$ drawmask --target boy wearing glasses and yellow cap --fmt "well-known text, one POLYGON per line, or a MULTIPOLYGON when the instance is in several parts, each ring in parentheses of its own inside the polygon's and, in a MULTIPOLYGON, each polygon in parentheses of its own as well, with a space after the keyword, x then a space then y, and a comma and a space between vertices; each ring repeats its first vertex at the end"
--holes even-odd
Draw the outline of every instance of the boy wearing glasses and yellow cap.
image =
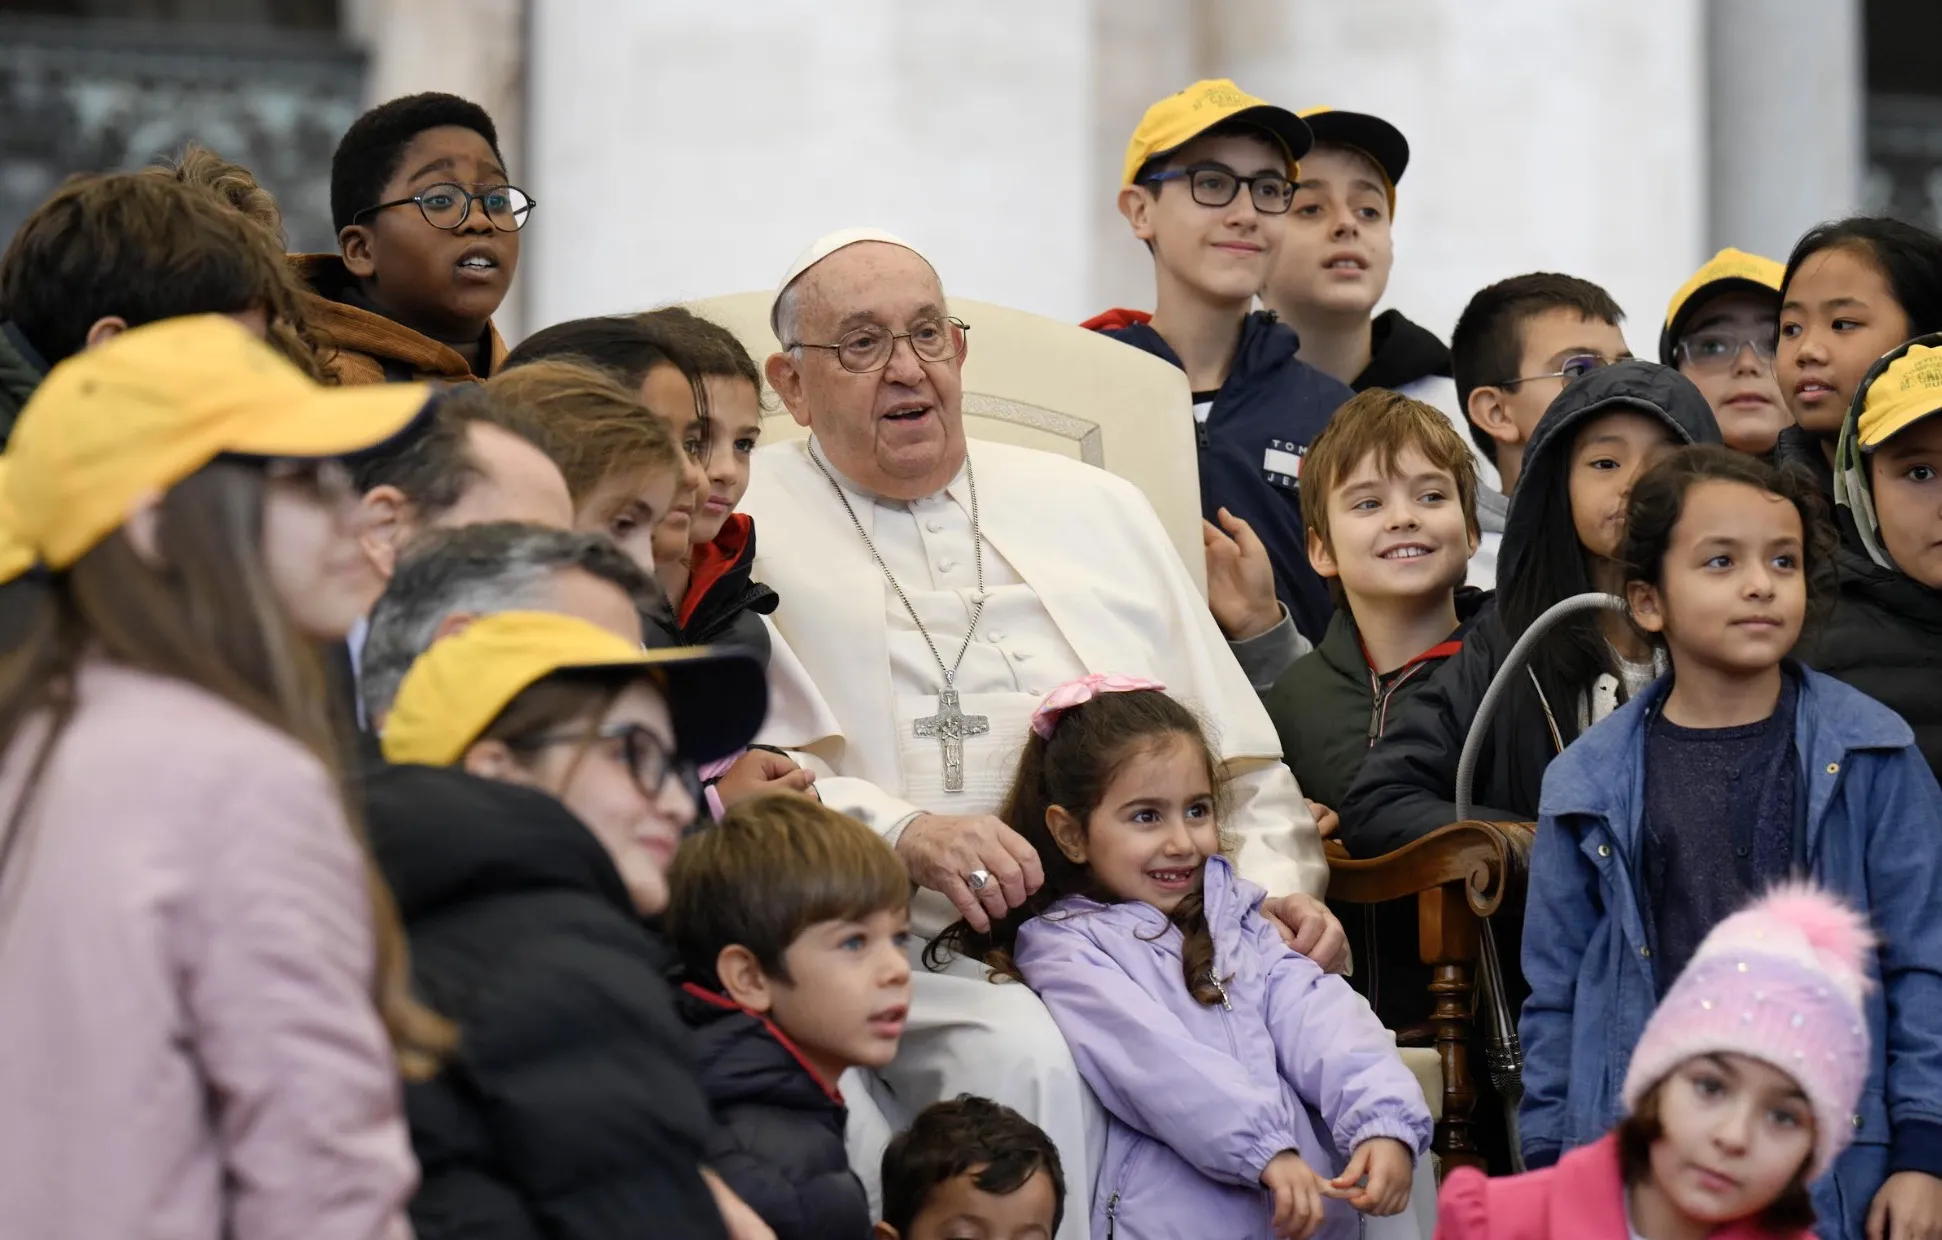
MULTIPOLYGON (((1147 245, 1155 264, 1156 308, 1152 315, 1114 309, 1085 324, 1184 369, 1191 383, 1204 516, 1210 521, 1209 540, 1232 537, 1246 547, 1257 536, 1273 568, 1278 599, 1304 638, 1319 641, 1334 610, 1325 584, 1308 563, 1299 506, 1300 456, 1351 392, 1346 386, 1294 357, 1300 341, 1271 311, 1251 312, 1252 301, 1274 267, 1295 195, 1296 163, 1313 144, 1308 126, 1294 114, 1245 93, 1229 80, 1199 82, 1151 106, 1129 142, 1117 204, 1136 237, 1147 245)), ((1261 636, 1276 625, 1278 614, 1241 621, 1216 608, 1230 639, 1261 636)))
POLYGON ((1773 369, 1783 265, 1771 259, 1727 247, 1701 267, 1672 298, 1659 344, 1660 363, 1677 368, 1697 385, 1712 407, 1727 446, 1754 455, 1770 454, 1781 430, 1793 421, 1783 401, 1773 369))
POLYGON ((1801 652, 1803 661, 1862 690, 1897 711, 1915 731, 1917 744, 1933 770, 1942 775, 1942 633, 1942 334, 1914 339, 1878 360, 1862 383, 1838 438, 1834 484, 1836 503, 1848 509, 1858 536, 1859 549, 1844 540, 1838 551, 1840 589, 1833 610, 1801 652))
POLYGON ((313 327, 325 348, 325 366, 341 384, 435 379, 454 382, 486 377, 497 370, 507 351, 491 321, 509 289, 521 253, 518 232, 529 218, 534 200, 510 183, 492 119, 477 105, 449 94, 427 93, 392 100, 364 114, 346 133, 332 158, 331 211, 338 234, 338 254, 299 255, 292 261, 315 296, 306 303, 313 327))

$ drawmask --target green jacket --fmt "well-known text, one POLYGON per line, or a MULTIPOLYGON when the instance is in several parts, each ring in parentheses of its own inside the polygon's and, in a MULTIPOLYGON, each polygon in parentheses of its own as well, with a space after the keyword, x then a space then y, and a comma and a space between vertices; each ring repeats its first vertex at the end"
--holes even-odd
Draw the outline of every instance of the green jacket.
POLYGON ((1379 677, 1367 664, 1354 620, 1347 609, 1337 609, 1318 648, 1299 659, 1261 696, 1281 741, 1284 758, 1305 796, 1335 810, 1346 796, 1369 749, 1411 694, 1423 685, 1442 662, 1459 649, 1470 620, 1488 595, 1467 587, 1457 591, 1459 629, 1446 641, 1421 654, 1387 678, 1379 677))

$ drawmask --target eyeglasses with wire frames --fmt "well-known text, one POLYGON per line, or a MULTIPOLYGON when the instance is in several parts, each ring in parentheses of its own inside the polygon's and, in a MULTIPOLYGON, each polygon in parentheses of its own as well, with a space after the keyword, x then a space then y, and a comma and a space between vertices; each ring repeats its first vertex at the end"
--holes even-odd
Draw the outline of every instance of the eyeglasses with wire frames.
POLYGON ((1152 186, 1175 180, 1186 180, 1194 203, 1212 208, 1226 207, 1235 200, 1242 185, 1247 186, 1255 210, 1263 214, 1278 215, 1287 213, 1291 209, 1296 186, 1287 176, 1275 172, 1243 177, 1220 164, 1197 164, 1185 168, 1154 173, 1142 178, 1142 183, 1152 186))
POLYGON ((1621 359, 1609 359, 1597 354, 1586 354, 1571 355, 1562 361, 1556 371, 1502 380, 1482 386, 1501 387, 1512 387, 1522 383, 1555 378, 1562 379, 1566 385, 1595 371, 1606 367, 1621 359))
POLYGON ((700 785, 693 765, 681 759, 667 747, 654 732, 642 724, 625 722, 603 725, 590 731, 583 728, 567 728, 518 739, 508 745, 518 751, 531 751, 565 745, 584 745, 619 741, 621 758, 643 795, 652 800, 661 796, 670 780, 677 778, 699 806, 700 785))
POLYGON ((845 334, 834 344, 802 342, 786 345, 785 349, 811 348, 831 351, 844 369, 852 373, 865 374, 882 370, 889 364, 898 340, 907 340, 915 357, 921 362, 939 363, 954 360, 964 353, 969 325, 954 317, 921 319, 911 324, 907 331, 896 334, 879 325, 861 326, 845 334))
POLYGON ((489 186, 475 194, 456 183, 436 183, 409 197, 381 203, 359 210, 352 218, 352 224, 381 210, 406 205, 416 205, 428 224, 442 230, 451 231, 462 227, 470 216, 473 203, 481 203, 490 224, 499 231, 514 232, 523 227, 536 203, 525 191, 510 185, 489 186))
POLYGON ((1746 336, 1726 331, 1697 331, 1681 339, 1676 348, 1676 356, 1685 364, 1695 369, 1715 372, 1729 369, 1736 364, 1743 351, 1750 349, 1757 363, 1771 370, 1776 353, 1777 343, 1773 335, 1746 336))

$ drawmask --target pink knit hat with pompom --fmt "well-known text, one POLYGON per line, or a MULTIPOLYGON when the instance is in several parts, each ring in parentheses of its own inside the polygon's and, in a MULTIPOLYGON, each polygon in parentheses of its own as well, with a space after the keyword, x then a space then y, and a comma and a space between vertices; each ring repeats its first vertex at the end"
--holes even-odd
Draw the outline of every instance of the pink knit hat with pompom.
POLYGON ((1621 1096, 1628 1112, 1684 1061, 1698 1055, 1732 1053, 1769 1063, 1792 1077, 1807 1097, 1815 1118, 1815 1148, 1809 1179, 1828 1168, 1851 1140, 1854 1114, 1870 1065, 1870 1043, 1863 1003, 1870 984, 1866 969, 1876 941, 1864 918, 1811 884, 1786 884, 1721 922, 1709 933, 1652 1016, 1632 1056, 1621 1096))

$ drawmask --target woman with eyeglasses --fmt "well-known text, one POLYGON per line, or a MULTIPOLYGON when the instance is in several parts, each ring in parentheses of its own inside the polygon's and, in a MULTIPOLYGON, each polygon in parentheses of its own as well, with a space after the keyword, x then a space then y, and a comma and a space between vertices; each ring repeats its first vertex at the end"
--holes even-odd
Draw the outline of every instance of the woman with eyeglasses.
POLYGON ((1783 265, 1771 259, 1730 248, 1721 250, 1694 274, 1672 299, 1660 339, 1660 362, 1677 368, 1699 388, 1713 410, 1727 447, 1761 457, 1773 451, 1779 433, 1793 422, 1773 370, 1783 265))
POLYGON ((229 317, 210 314, 141 326, 57 365, 24 409, 5 460, 7 652, 0 656, 0 1235, 55 1240, 166 1235, 191 1240, 403 1237, 414 1175, 397 1078, 433 1071, 451 1029, 410 997, 403 937, 341 796, 317 642, 340 639, 378 590, 357 548, 354 494, 336 456, 375 448, 413 430, 431 401, 427 387, 321 389, 229 317))
POLYGON ((371 841, 407 925, 419 990, 458 1026, 460 1040, 437 1079, 409 1086, 405 1101, 424 1181, 410 1211, 419 1240, 478 1235, 596 1237, 726 1235, 720 1204, 700 1165, 712 1123, 663 974, 672 958, 647 921, 666 907, 666 868, 697 811, 694 765, 740 749, 760 726, 767 698, 761 665, 748 655, 692 649, 650 651, 575 617, 511 611, 484 617, 430 647, 405 675, 380 739, 393 769, 370 787, 371 841))

